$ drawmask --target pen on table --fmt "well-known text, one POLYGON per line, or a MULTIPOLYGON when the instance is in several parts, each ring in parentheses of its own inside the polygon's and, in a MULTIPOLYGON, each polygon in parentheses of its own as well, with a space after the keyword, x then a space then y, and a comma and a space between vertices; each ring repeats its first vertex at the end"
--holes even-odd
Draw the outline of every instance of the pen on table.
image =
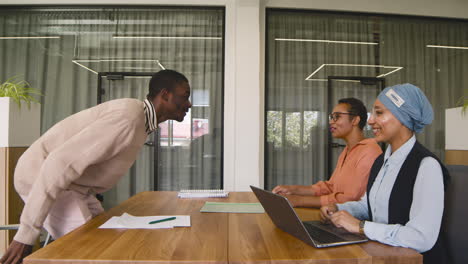
POLYGON ((175 220, 177 218, 175 217, 168 217, 170 218, 166 218, 162 219, 149 222, 149 224, 154 224, 167 221, 175 220))

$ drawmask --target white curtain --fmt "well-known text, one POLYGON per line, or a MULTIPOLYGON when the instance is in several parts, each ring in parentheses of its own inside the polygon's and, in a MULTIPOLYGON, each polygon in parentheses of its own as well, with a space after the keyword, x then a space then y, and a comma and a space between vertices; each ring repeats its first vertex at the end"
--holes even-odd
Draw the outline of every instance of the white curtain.
POLYGON ((270 189, 279 184, 311 184, 320 180, 326 180, 330 176, 327 169, 328 127, 328 115, 331 107, 327 102, 329 94, 326 79, 330 76, 369 76, 374 74, 375 67, 354 67, 349 65, 368 65, 375 64, 375 47, 371 45, 350 44, 327 41, 373 42, 372 24, 364 18, 344 16, 331 16, 327 14, 306 12, 268 10, 267 15, 266 116, 265 178, 266 188, 270 189))
MULTIPOLYGON (((330 108, 327 104, 329 93, 326 79, 331 76, 346 76, 379 77, 385 78, 386 86, 408 82, 417 85, 426 93, 434 108, 435 120, 417 137, 420 141, 443 160, 444 156, 444 140, 445 108, 452 107, 462 95, 468 93, 468 49, 456 49, 430 48, 426 45, 440 45, 460 47, 468 47, 468 22, 452 20, 402 17, 362 14, 350 14, 309 11, 293 11, 269 9, 267 13, 266 100, 265 187, 270 189, 279 184, 309 184, 328 179, 329 175, 324 167, 327 162, 328 122, 326 115, 330 108), (306 77, 316 80, 305 81, 306 77)), ((352 90, 354 84, 334 81, 334 85, 352 90)), ((366 95, 359 94, 358 98, 366 102, 373 101, 371 92, 366 95)), ((343 94, 353 94, 349 91, 343 94)))
MULTIPOLYGON (((42 133, 69 115, 97 104, 98 73, 109 72, 156 72, 163 68, 176 70, 185 74, 190 81, 193 107, 183 123, 168 122, 161 125, 161 140, 158 144, 157 177, 155 179, 153 148, 144 147, 136 164, 116 187, 105 194, 105 207, 110 207, 138 192, 153 189, 156 185, 158 190, 178 190, 184 188, 222 188, 223 50, 224 9, 220 8, 129 8, 44 8, 0 9, 0 37, 54 37, 46 38, 0 39, 0 76, 2 81, 11 76, 19 75, 45 94, 42 98, 42 133)), ((103 80, 103 86, 114 90, 102 95, 103 101, 124 97, 144 99, 147 93, 148 79, 132 79, 126 77, 123 82, 103 80)))
POLYGON ((419 141, 444 160, 445 142, 445 109, 456 106, 457 100, 468 93, 468 49, 429 48, 427 45, 433 45, 457 47, 468 47, 468 22, 437 19, 403 18, 394 18, 390 17, 382 19, 381 26, 381 43, 380 56, 383 64, 400 66, 404 69, 387 77, 387 83, 390 85, 409 82, 415 84, 423 90, 433 106, 434 112, 434 122, 425 128, 423 133, 416 135, 419 141))

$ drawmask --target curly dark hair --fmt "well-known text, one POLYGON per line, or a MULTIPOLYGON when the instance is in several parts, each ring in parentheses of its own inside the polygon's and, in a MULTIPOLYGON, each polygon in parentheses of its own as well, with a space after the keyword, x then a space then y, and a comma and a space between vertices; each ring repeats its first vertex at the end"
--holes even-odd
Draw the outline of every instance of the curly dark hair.
POLYGON ((153 74, 149 84, 149 91, 147 95, 147 99, 150 100, 154 99, 161 91, 161 90, 165 89, 172 92, 176 85, 184 82, 188 83, 188 79, 181 73, 174 70, 165 69, 153 74))
POLYGON ((354 98, 343 98, 338 101, 339 104, 346 104, 349 106, 348 111, 352 114, 360 117, 359 127, 362 131, 365 126, 367 122, 367 109, 361 100, 354 98))

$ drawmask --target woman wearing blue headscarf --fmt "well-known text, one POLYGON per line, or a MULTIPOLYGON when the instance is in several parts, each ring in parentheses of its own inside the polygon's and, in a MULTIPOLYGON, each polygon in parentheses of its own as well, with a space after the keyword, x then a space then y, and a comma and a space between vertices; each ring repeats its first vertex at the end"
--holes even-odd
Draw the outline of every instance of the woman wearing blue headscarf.
POLYGON ((386 88, 379 95, 374 104, 373 111, 368 123, 372 127, 376 141, 389 143, 385 153, 378 157, 372 167, 370 174, 366 193, 360 201, 350 202, 335 205, 323 206, 321 210, 322 219, 329 220, 338 227, 342 227, 351 232, 363 234, 372 240, 391 245, 412 248, 423 254, 424 264, 435 263, 445 263, 446 255, 440 238, 440 231, 444 207, 444 195, 449 176, 446 169, 436 156, 419 143, 415 137, 415 132, 419 132, 433 120, 433 110, 424 93, 417 87, 411 84, 404 84, 386 88))

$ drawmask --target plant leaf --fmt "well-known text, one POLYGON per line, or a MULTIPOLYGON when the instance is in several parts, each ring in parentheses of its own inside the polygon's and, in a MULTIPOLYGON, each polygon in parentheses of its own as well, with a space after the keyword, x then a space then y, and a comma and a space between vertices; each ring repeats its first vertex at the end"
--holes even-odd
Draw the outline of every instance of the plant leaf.
POLYGON ((4 83, 0 84, 0 97, 9 97, 13 99, 13 101, 17 103, 21 109, 21 102, 23 101, 27 103, 29 110, 31 106, 31 102, 40 103, 33 95, 40 96, 44 95, 37 89, 32 87, 28 82, 24 80, 18 75, 10 77, 4 83))

